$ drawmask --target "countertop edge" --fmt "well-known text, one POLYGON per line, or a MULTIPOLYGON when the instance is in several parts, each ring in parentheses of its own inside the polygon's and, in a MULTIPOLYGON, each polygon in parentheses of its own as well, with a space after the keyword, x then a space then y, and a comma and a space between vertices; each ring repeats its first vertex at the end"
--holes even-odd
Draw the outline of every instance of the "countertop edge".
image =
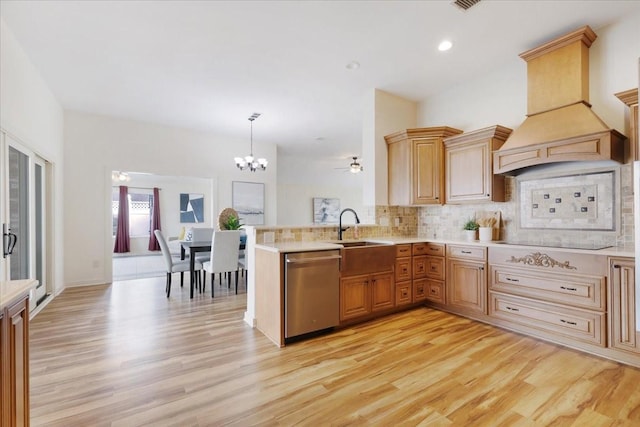
MULTIPOLYGON (((376 243, 389 244, 436 243, 448 245, 458 245, 488 247, 515 248, 543 251, 549 251, 573 253, 593 254, 597 255, 635 258, 635 248, 613 247, 595 250, 567 248, 559 248, 547 246, 541 246, 510 244, 499 241, 472 241, 445 239, 430 239, 415 237, 372 237, 357 240, 376 243)), ((308 242, 292 242, 268 244, 256 244, 256 248, 273 252, 280 253, 302 252, 307 251, 341 249, 342 245, 336 242, 316 241, 310 241, 308 242)))
POLYGON ((37 286, 38 282, 36 279, 26 279, 22 280, 17 280, 0 282, 0 310, 3 310, 30 292, 34 288, 37 286))

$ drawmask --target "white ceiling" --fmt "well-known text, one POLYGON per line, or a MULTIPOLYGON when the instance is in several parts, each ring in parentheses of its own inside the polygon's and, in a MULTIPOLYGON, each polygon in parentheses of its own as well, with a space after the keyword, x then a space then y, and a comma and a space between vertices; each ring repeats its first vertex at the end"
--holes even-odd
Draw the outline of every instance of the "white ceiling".
POLYGON ((250 115, 255 111, 263 114, 254 123, 254 151, 258 152, 260 141, 276 143, 281 154, 313 156, 319 158, 346 158, 361 151, 363 109, 366 94, 377 88, 417 101, 513 60, 519 53, 586 23, 596 30, 626 15, 640 12, 640 1, 483 1, 465 12, 448 0, 416 1, 0 1, 0 14, 64 108, 213 132, 248 140, 250 115), (437 52, 437 45, 444 37, 453 40, 454 48, 446 53, 437 52), (354 59, 362 65, 358 70, 348 70, 345 65, 354 59))

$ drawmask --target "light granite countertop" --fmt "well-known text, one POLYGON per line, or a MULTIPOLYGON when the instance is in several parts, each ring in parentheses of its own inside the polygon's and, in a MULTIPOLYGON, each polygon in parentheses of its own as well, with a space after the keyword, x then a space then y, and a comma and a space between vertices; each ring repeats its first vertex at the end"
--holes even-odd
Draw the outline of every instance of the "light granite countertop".
MULTIPOLYGON (((635 248, 631 247, 612 247, 601 249, 595 249, 557 248, 559 247, 530 245, 514 244, 498 241, 472 241, 422 238, 418 237, 381 237, 379 238, 372 237, 368 238, 355 240, 344 240, 345 243, 356 241, 362 241, 387 244, 406 244, 426 242, 436 243, 490 247, 508 247, 528 248, 532 250, 547 250, 563 252, 580 253, 587 253, 608 256, 631 257, 635 257, 635 248)), ((313 251, 333 250, 343 248, 339 240, 326 241, 290 242, 267 244, 257 244, 255 248, 280 253, 287 253, 313 251)))
POLYGON ((27 279, 23 280, 17 280, 0 282, 0 310, 4 310, 5 307, 9 306, 22 297, 30 292, 30 290, 36 287, 38 283, 38 281, 34 279, 27 279))

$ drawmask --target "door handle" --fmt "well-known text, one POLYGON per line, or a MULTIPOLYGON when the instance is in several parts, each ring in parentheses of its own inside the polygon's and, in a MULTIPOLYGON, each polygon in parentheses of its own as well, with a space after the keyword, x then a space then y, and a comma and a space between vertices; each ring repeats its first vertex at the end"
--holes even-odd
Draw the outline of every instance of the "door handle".
POLYGON ((11 229, 6 226, 6 224, 3 224, 3 258, 5 258, 13 253, 14 248, 17 243, 17 235, 11 232, 11 229))

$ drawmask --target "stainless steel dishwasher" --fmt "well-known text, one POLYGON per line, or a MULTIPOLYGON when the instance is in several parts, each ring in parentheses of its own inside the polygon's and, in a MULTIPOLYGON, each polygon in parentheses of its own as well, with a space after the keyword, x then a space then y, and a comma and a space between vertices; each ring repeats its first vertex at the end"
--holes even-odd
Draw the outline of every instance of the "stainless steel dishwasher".
POLYGON ((285 254, 285 339, 333 327, 339 325, 339 300, 340 250, 319 251, 285 254))

